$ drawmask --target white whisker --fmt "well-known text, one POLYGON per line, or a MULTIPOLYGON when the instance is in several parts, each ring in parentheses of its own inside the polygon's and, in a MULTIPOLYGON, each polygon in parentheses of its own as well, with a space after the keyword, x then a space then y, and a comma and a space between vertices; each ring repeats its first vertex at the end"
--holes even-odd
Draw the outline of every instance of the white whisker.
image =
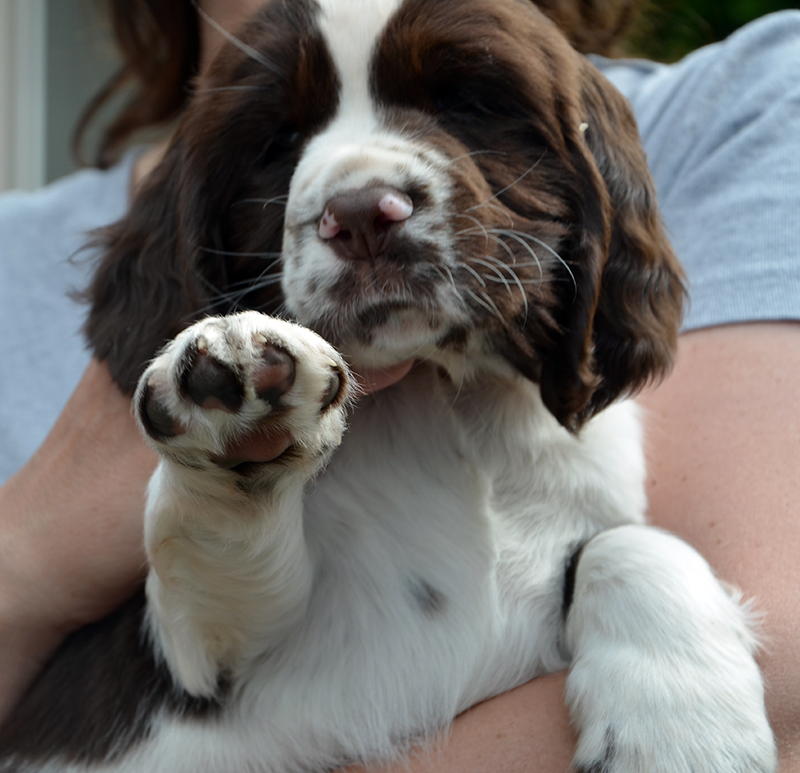
POLYGON ((244 204, 262 204, 264 209, 269 205, 276 204, 285 207, 288 199, 288 194, 267 199, 259 198, 252 198, 244 199, 234 202, 231 206, 236 206, 244 204))
MULTIPOLYGON (((569 274, 573 284, 576 298, 578 290, 576 279, 571 269, 565 260, 548 244, 539 238, 527 233, 514 231, 502 231, 496 228, 495 232, 510 236, 524 245, 524 239, 528 239, 543 247, 562 264, 569 274)), ((532 248, 528 244, 528 249, 533 256, 538 258, 532 248)))
MULTIPOLYGON (((505 286, 510 295, 513 295, 511 288, 507 280, 497 268, 497 267, 486 261, 479 258, 472 257, 469 259, 473 262, 484 266, 498 275, 499 279, 505 286)), ((485 277, 488 279, 491 277, 485 277)))
POLYGON ((522 180, 536 168, 544 158, 547 151, 545 150, 536 162, 514 181, 499 191, 495 193, 488 199, 483 202, 468 209, 467 211, 472 211, 487 204, 489 202, 497 198, 520 182, 522 180))
POLYGON ((498 318, 502 322, 505 327, 507 323, 495 305, 485 293, 481 293, 483 300, 470 289, 466 289, 465 292, 471 296, 474 300, 498 318))
POLYGON ((242 252, 218 250, 207 247, 200 247, 201 251, 217 255, 233 257, 249 257, 270 258, 274 258, 276 263, 281 257, 282 253, 278 252, 242 252))
POLYGON ((279 67, 256 50, 242 41, 223 27, 204 11, 196 0, 191 0, 193 6, 201 18, 240 50, 272 72, 281 76, 285 75, 283 69, 279 67))
POLYGON ((480 155, 487 155, 491 154, 502 155, 506 155, 506 152, 502 151, 494 150, 490 150, 478 150, 466 153, 453 158, 449 161, 448 166, 450 166, 463 159, 480 155))
POLYGON ((457 266, 463 268, 473 275, 482 287, 486 289, 486 284, 485 282, 478 272, 462 261, 458 261, 457 266))
MULTIPOLYGON (((486 229, 482 223, 476 218, 470 215, 461 213, 456 216, 467 219, 468 219, 476 224, 478 228, 483 234, 488 242, 489 235, 486 229)), ((456 236, 463 234, 468 233, 467 231, 462 231, 456 236)), ((469 233, 475 233, 474 231, 470 231, 469 233)))
POLYGON ((519 277, 511 267, 492 257, 487 255, 487 262, 477 258, 473 258, 474 262, 479 262, 494 270, 505 285, 511 295, 511 290, 510 286, 500 270, 496 267, 498 266, 508 272, 520 290, 523 300, 525 312, 525 319, 527 320, 529 309, 527 295, 519 277))

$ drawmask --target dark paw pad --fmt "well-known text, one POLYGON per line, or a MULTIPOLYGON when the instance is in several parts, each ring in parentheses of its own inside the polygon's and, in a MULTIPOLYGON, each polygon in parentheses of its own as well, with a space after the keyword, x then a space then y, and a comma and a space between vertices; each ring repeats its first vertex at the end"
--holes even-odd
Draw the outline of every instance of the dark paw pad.
POLYGON ((191 353, 181 381, 182 391, 197 405, 206 409, 217 409, 235 413, 240 409, 244 400, 244 389, 238 374, 229 366, 215 359, 207 353, 199 342, 197 348, 191 353))
POLYGON ((183 429, 179 423, 170 413, 158 395, 156 389, 148 383, 141 392, 137 409, 142 425, 149 436, 157 442, 183 434, 183 429))
POLYGON ((271 344, 264 342, 261 354, 261 364, 255 371, 253 375, 253 384, 257 397, 267 403, 274 406, 284 394, 290 390, 294 383, 296 375, 295 361, 285 350, 271 344))
POLYGON ((343 398, 343 391, 345 387, 345 383, 341 373, 334 368, 331 373, 327 392, 322 396, 322 411, 335 404, 340 404, 343 398))

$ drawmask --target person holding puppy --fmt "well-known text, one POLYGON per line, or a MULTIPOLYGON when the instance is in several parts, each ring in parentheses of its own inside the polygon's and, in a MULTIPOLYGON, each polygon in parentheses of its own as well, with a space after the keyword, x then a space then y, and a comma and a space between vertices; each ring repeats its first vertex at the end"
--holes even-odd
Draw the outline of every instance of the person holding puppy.
MULTIPOLYGON (((673 67, 597 59, 597 64, 633 102, 655 177, 666 222, 689 275, 691 302, 673 374, 639 398, 648 412, 651 520, 697 546, 722 578, 739 586, 765 615, 762 666, 767 687, 767 704, 785 772, 800 771, 800 665, 795 650, 800 572, 793 557, 800 542, 796 461, 800 456, 800 425, 792 392, 800 377, 800 263, 797 245, 800 234, 797 137, 800 89, 792 76, 800 61, 800 13, 788 13, 756 22, 724 43, 700 51, 673 67)), ((144 445, 130 415, 129 398, 118 391, 103 363, 87 359, 78 336, 68 337, 81 312, 65 310, 72 318, 43 320, 60 334, 62 351, 43 352, 41 361, 4 370, 5 383, 19 396, 30 379, 46 380, 64 359, 86 370, 40 449, 0 488, 0 715, 6 714, 67 633, 114 610, 144 575, 141 527, 142 496, 156 458, 144 445)), ((140 97, 109 131, 101 159, 107 163, 130 131, 170 120, 180 112, 191 78, 203 72, 224 40, 221 30, 235 30, 264 0, 207 0, 199 18, 187 3, 133 3, 109 2, 126 65, 142 84, 140 97), (162 47, 156 67, 147 64, 158 45, 162 47)), ((462 714, 441 748, 413 757, 411 770, 565 770, 575 746, 563 699, 563 673, 536 680, 462 714)), ((30 222, 61 223, 58 261, 68 258, 82 229, 101 226, 122 215, 129 195, 158 161, 163 146, 129 154, 107 171, 87 171, 23 202, 0 200, 0 224, 21 212, 30 222), (87 205, 95 195, 94 218, 72 216, 87 205)), ((15 294, 24 281, 35 281, 8 251, 20 243, 26 251, 54 254, 54 230, 0 245, 0 258, 10 280, 0 293, 15 294)), ((10 401, 0 416, 10 428, 4 475, 12 473, 26 452, 9 447, 26 422, 11 414, 10 401)), ((20 362, 16 327, 6 327, 3 364, 20 362)), ((389 386, 394 374, 364 374, 372 390, 389 386)), ((44 412, 58 410, 59 390, 47 396, 44 412)), ((33 318, 26 334, 44 336, 33 318)))

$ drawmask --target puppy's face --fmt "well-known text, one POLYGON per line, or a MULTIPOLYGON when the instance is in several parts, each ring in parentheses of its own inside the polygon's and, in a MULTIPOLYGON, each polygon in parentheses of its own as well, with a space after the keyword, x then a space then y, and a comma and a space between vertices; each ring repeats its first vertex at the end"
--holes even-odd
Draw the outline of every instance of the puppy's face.
POLYGON ((198 314, 248 307, 291 316, 327 337, 358 366, 382 366, 444 350, 499 353, 524 375, 540 383, 545 403, 564 425, 575 426, 620 394, 635 389, 670 366, 682 296, 680 273, 660 225, 651 182, 627 105, 533 5, 517 0, 271 0, 221 54, 193 100, 165 160, 125 221, 108 232, 106 258, 94 286, 95 304, 88 328, 90 339, 123 383, 131 383, 156 347, 198 314))

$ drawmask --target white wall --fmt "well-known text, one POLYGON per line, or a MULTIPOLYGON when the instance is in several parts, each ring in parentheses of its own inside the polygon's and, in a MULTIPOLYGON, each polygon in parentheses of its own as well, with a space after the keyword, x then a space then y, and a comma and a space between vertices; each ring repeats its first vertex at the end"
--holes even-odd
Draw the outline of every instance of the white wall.
POLYGON ((45 151, 46 123, 45 91, 46 70, 45 57, 46 14, 45 0, 0 0, 0 191, 10 188, 34 189, 44 183, 46 162, 45 151))
MULTIPOLYGON (((105 17, 100 10, 106 4, 93 0, 47 0, 46 38, 47 42, 46 82, 47 86, 47 112, 45 146, 45 177, 49 181, 68 173, 75 168, 71 145, 74 129, 87 103, 109 79, 118 67, 119 62, 105 17)), ((114 114, 120 106, 120 100, 116 100, 102 112, 99 123, 94 123, 87 134, 84 151, 88 161, 92 161, 104 118, 114 114)))
MULTIPOLYGON (((72 156, 71 139, 78 119, 88 101, 111 76, 119 64, 106 22, 98 10, 101 4, 92 0, 0 0, 0 191, 12 188, 34 189, 73 170, 76 165, 72 156)), ((87 135, 87 156, 91 159, 99 137, 99 128, 95 125, 87 135)), ((114 111, 112 104, 103 115, 108 116, 114 111)))

